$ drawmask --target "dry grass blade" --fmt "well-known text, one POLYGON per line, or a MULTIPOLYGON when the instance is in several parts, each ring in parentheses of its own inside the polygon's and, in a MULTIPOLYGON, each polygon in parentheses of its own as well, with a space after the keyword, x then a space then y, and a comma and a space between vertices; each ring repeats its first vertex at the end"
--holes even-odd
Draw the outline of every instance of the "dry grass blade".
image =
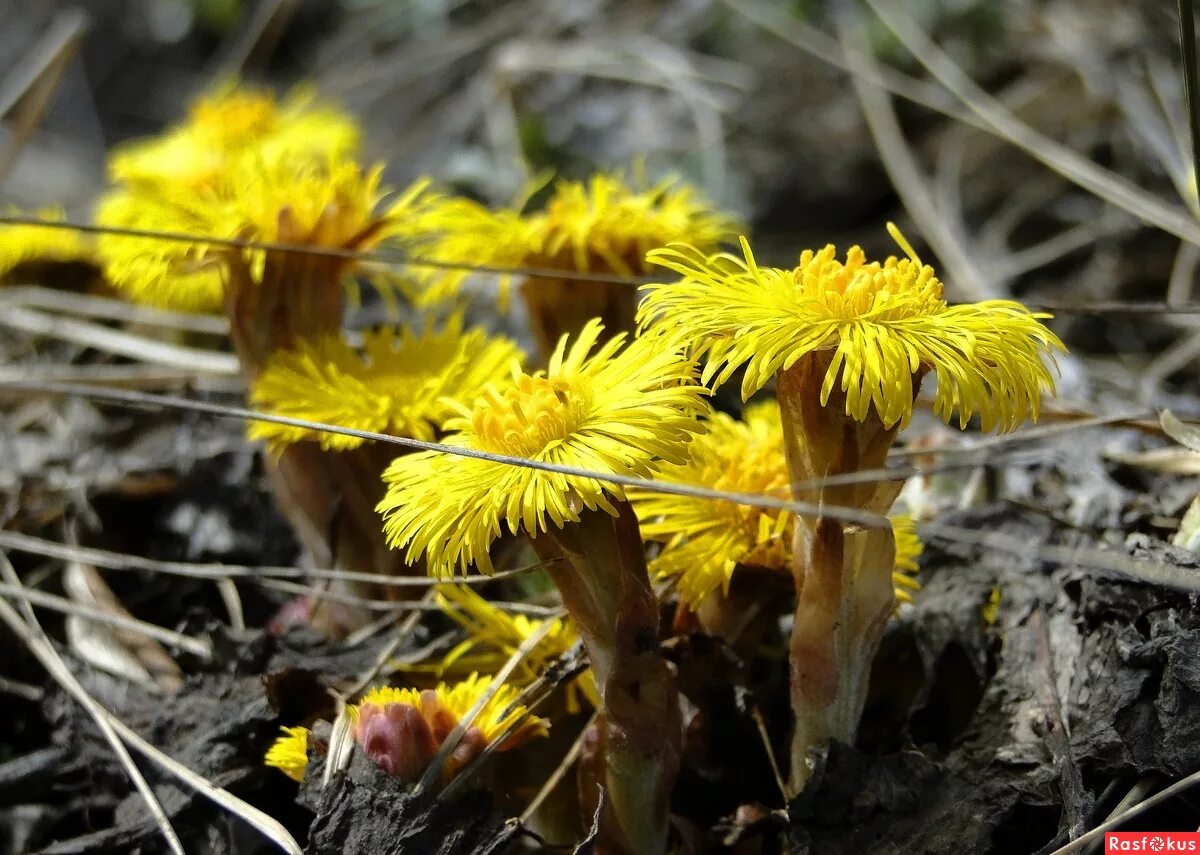
MULTIPOLYGON (((133 784, 145 801, 170 850, 178 855, 184 855, 182 844, 149 784, 137 767, 103 707, 86 691, 67 667, 53 647, 30 609, 26 608, 25 620, 6 602, 0 599, 0 618, 28 648, 56 681, 83 706, 110 745, 133 784)), ((6 556, 0 553, 0 574, 12 585, 19 587, 20 582, 6 556)))
POLYGON ((42 286, 15 286, 0 289, 0 306, 13 305, 44 309, 59 312, 207 334, 226 335, 229 329, 228 321, 221 316, 174 311, 129 302, 124 300, 85 294, 70 293, 42 286))
POLYGON ((1160 421, 1163 431, 1171 438, 1193 452, 1200 452, 1200 427, 1182 422, 1169 410, 1163 410, 1160 416, 1160 421))
POLYGON ((569 772, 581 753, 582 747, 589 728, 595 723, 597 714, 593 713, 561 761, 542 786, 521 814, 518 821, 521 825, 525 825, 541 806, 544 801, 569 772))
POLYGON ((237 358, 231 354, 171 344, 85 321, 46 314, 35 310, 14 306, 6 309, 0 316, 0 323, 6 327, 28 333, 53 337, 109 353, 169 367, 222 375, 235 375, 241 372, 237 358))
POLYGON ((429 790, 440 776, 447 760, 458 745, 466 731, 473 723, 480 713, 502 687, 515 669, 544 638, 554 627, 554 621, 546 620, 532 633, 528 636, 493 677, 487 688, 472 707, 459 720, 442 744, 415 788, 415 792, 423 792, 429 790))
MULTIPOLYGON (((96 667, 162 692, 176 692, 183 684, 183 672, 158 640, 142 632, 128 630, 108 624, 102 624, 74 614, 68 615, 66 625, 67 636, 76 655, 96 667)), ((69 598, 83 606, 94 607, 123 618, 134 619, 94 567, 81 562, 69 562, 63 573, 62 585, 69 598)))
POLYGON ((1156 805, 1173 797, 1200 783, 1200 772, 1196 772, 1166 788, 1152 797, 1148 798, 1084 834, 1062 847, 1054 851, 1049 855, 1069 855, 1079 852, 1094 841, 1102 841, 1105 833, 1118 828, 1156 805))
POLYGON ((87 15, 79 8, 68 8, 57 15, 46 34, 31 50, 23 62, 18 63, 14 72, 0 87, 0 117, 5 116, 19 104, 16 128, 11 144, 0 159, 0 181, 7 177, 20 152, 53 101, 53 96, 69 61, 77 52, 88 23, 87 15))
POLYGON ((20 585, 0 582, 0 596, 24 601, 31 604, 142 634, 178 648, 207 661, 212 659, 212 650, 207 642, 133 618, 114 613, 102 608, 86 605, 20 585))
POLYGON ((929 73, 989 125, 992 130, 1068 180, 1147 223, 1192 243, 1200 244, 1200 225, 1185 210, 1170 206, 1138 186, 1103 168, 1020 121, 999 102, 976 85, 950 57, 940 49, 900 6, 891 0, 865 0, 870 7, 929 73))
POLYGON ((178 409, 249 421, 260 421, 346 435, 424 451, 433 451, 575 477, 587 478, 617 486, 638 488, 651 492, 789 511, 805 518, 827 518, 871 528, 889 528, 890 524, 886 517, 848 507, 816 504, 706 488, 692 485, 619 475, 461 447, 348 428, 312 421, 262 413, 246 409, 198 401, 179 396, 149 394, 126 390, 104 389, 73 384, 29 383, 18 381, 0 385, 0 391, 18 391, 28 394, 49 394, 85 397, 92 400, 130 406, 178 409))
MULTIPOLYGON (((365 669, 348 692, 348 696, 354 697, 360 694, 378 674, 383 667, 390 661, 399 647, 410 635, 416 626, 421 614, 419 611, 414 611, 407 616, 397 629, 391 641, 381 649, 370 667, 365 669)), ((430 587, 423 596, 421 602, 426 603, 433 603, 436 595, 435 588, 430 587)))
MULTIPOLYGON (((278 580, 262 580, 263 587, 284 592, 311 596, 315 599, 332 601, 361 607, 369 610, 403 612, 420 612, 437 613, 441 611, 441 607, 434 603, 415 601, 404 602, 393 600, 372 599, 345 593, 322 590, 310 586, 278 580)), ((489 601, 492 605, 506 612, 540 618, 556 614, 557 610, 551 607, 537 606, 519 602, 489 601)), ((433 579, 425 581, 427 585, 435 584, 433 579)))
POLYGON ((976 531, 952 525, 937 523, 923 523, 917 529, 924 540, 939 539, 959 544, 979 546, 1022 557, 1078 568, 1085 571, 1112 574, 1173 589, 1200 592, 1200 572, 1182 567, 1149 560, 1138 560, 1113 552, 1084 547, 1068 547, 1050 544, 1031 545, 1027 540, 997 532, 976 531))
POLYGON ((1192 159, 1192 178, 1195 183, 1196 198, 1200 201, 1200 107, 1197 103, 1197 99, 1200 95, 1200 65, 1197 55, 1193 0, 1178 0, 1178 8, 1183 77, 1190 136, 1192 159))
POLYGON ((975 264, 951 216, 939 210, 929 189, 931 179, 923 174, 906 142, 890 98, 874 81, 879 78, 878 68, 868 43, 860 13, 848 4, 843 4, 835 17, 841 42, 853 85, 861 106, 861 112, 872 135, 882 164, 905 207, 948 271, 947 279, 972 302, 999 297, 999 289, 975 264))
MULTIPOLYGON (((0 530, 0 547, 53 558, 82 561, 107 569, 122 571, 143 571, 218 581, 239 578, 258 582, 265 578, 302 579, 309 578, 356 582, 399 587, 428 587, 432 580, 415 577, 396 577, 380 574, 318 569, 313 570, 282 567, 215 564, 163 561, 93 548, 60 543, 14 531, 0 530)), ((456 577, 455 584, 477 585, 522 575, 541 568, 544 564, 538 563, 496 573, 492 576, 477 575, 456 577)))

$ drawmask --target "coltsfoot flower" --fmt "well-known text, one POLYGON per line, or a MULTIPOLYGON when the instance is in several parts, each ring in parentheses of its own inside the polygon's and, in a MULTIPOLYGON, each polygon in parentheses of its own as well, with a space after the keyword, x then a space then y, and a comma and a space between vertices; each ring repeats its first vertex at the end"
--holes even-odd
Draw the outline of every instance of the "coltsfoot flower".
MULTIPOLYGON (((419 780, 446 738, 486 691, 491 681, 489 677, 472 674, 465 680, 453 685, 442 683, 435 689, 420 690, 383 687, 368 691, 359 704, 349 709, 355 725, 355 738, 366 755, 387 773, 410 783, 419 780)), ((515 686, 503 685, 488 701, 464 733, 461 740, 448 758, 442 773, 442 782, 446 783, 488 746, 504 738, 496 750, 508 751, 534 738, 548 735, 549 722, 531 715, 526 707, 514 703, 519 694, 515 686)))
POLYGON ((280 103, 269 91, 251 87, 226 84, 200 97, 191 105, 184 120, 160 136, 120 145, 110 155, 108 169, 112 181, 144 188, 167 185, 179 190, 201 190, 217 182, 232 160, 250 151, 268 161, 285 154, 316 158, 351 156, 357 151, 361 133, 356 121, 349 115, 316 100, 311 88, 297 88, 280 103))
MULTIPOLYGON (((633 489, 629 493, 646 539, 664 544, 648 568, 660 578, 679 577, 678 590, 682 604, 694 610, 711 594, 727 595, 736 568, 753 567, 791 575, 795 515, 787 511, 633 489)), ((665 466, 659 471, 662 480, 739 493, 781 497, 789 495, 789 479, 779 407, 773 400, 747 406, 742 421, 716 412, 707 421, 707 431, 693 439, 686 464, 665 466)), ((920 587, 914 578, 922 546, 910 516, 891 517, 896 539, 896 555, 893 581, 898 600, 911 601, 911 591, 920 587)))
POLYGON ((278 769, 297 782, 303 781, 308 761, 307 755, 309 731, 302 727, 281 727, 284 735, 277 738, 266 754, 264 760, 265 765, 278 769))
POLYGON ((947 422, 956 411, 962 427, 977 413, 985 430, 1010 431, 1028 419, 1037 420, 1041 396, 1054 391, 1054 379, 1047 364, 1064 345, 1040 320, 1047 317, 1006 299, 951 306, 943 299, 943 286, 931 267, 922 264, 898 230, 890 224, 888 229, 909 257, 869 263, 860 247, 851 247, 841 262, 832 244, 816 252, 806 250, 793 270, 758 266, 745 238, 741 238, 744 259, 727 253, 708 255, 686 244, 650 252, 649 261, 680 274, 681 281, 643 286, 648 293, 639 313, 642 324, 694 342, 697 354, 705 357, 704 382, 725 383, 739 367, 746 366, 741 391, 746 399, 780 371, 787 371, 806 356, 824 352, 828 357, 819 390, 821 407, 827 405, 836 386, 844 395, 844 412, 861 423, 872 410, 885 427, 908 425, 919 380, 931 370, 939 379, 933 410, 947 422))
MULTIPOLYGON (((675 241, 686 241, 710 251, 735 234, 738 224, 681 181, 670 179, 651 185, 627 179, 619 173, 598 173, 585 182, 562 180, 556 182, 543 209, 527 212, 520 207, 494 211, 471 200, 449 196, 432 202, 418 221, 417 257, 472 266, 522 267, 550 272, 525 278, 521 291, 541 353, 547 356, 563 333, 577 333, 593 317, 599 318, 610 331, 632 331, 637 294, 630 284, 556 277, 553 271, 631 276, 647 274, 646 252, 675 241)), ((468 276, 469 270, 428 270, 417 296, 420 301, 437 302, 455 296, 468 276)), ((500 277, 500 304, 506 305, 513 276, 500 277)))
MULTIPOLYGON (((497 670, 532 636, 542 630, 547 620, 551 622, 549 630, 521 660, 515 672, 521 683, 529 683, 541 676, 549 665, 569 652, 579 641, 578 633, 568 619, 550 618, 540 620, 508 612, 498 607, 466 585, 440 585, 437 590, 436 601, 443 612, 465 630, 467 637, 448 652, 439 665, 439 673, 467 670, 497 670)), ((573 681, 567 691, 567 711, 573 713, 582 707, 578 697, 581 693, 593 708, 599 704, 598 690, 591 672, 585 672, 573 681)))
MULTIPOLYGON (((706 410, 705 390, 693 381, 693 367, 676 349, 651 340, 637 339, 625 346, 625 335, 615 336, 595 350, 603 325, 593 320, 570 345, 564 336, 544 372, 517 373, 502 391, 492 387, 446 425, 453 432, 443 442, 463 448, 628 476, 651 476, 663 463, 684 463, 688 441, 701 426, 695 417, 706 410)), ((437 452, 421 452, 397 458, 383 475, 389 490, 377 509, 383 514, 389 543, 406 549, 409 562, 426 555, 430 572, 444 576, 477 565, 482 572, 493 572, 488 550, 503 528, 532 535, 578 521, 585 508, 617 516, 614 501, 625 497, 620 487, 595 480, 437 452)))
MULTIPOLYGON (((0 281, 17 268, 29 264, 77 262, 94 263, 95 251, 92 241, 86 236, 73 229, 27 224, 0 225, 0 281)), ((65 213, 56 207, 36 211, 37 218, 50 222, 64 223, 65 213)))
MULTIPOLYGON (((250 391, 253 404, 264 412, 429 441, 433 441, 456 412, 450 401, 473 401, 489 383, 503 384, 522 355, 516 343, 506 338, 489 336, 481 327, 463 331, 462 317, 454 316, 439 329, 431 323, 420 333, 408 327, 383 328, 365 333, 362 351, 355 349, 339 334, 301 342, 295 349, 274 352, 250 391)), ((366 442, 356 437, 264 422, 252 422, 248 430, 251 439, 265 439, 275 448, 302 440, 318 441, 325 450, 350 450, 366 442)))

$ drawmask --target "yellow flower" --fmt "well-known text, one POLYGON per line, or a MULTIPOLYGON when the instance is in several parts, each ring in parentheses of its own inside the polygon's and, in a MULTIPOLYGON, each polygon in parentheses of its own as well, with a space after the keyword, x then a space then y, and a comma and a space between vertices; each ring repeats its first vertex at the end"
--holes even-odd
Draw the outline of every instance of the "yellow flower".
MULTIPOLYGON (((347 708, 355 724, 355 737, 366 754, 388 773, 410 782, 418 780, 446 738, 486 691, 491 681, 489 677, 472 674, 465 680, 453 685, 442 683, 434 690, 424 690, 381 687, 370 690, 357 705, 347 708)), ((514 703, 520 694, 514 686, 506 684, 500 687, 479 712, 448 759, 442 775, 443 783, 507 732, 507 736, 496 750, 510 750, 534 738, 548 735, 549 722, 531 715, 525 706, 514 703)))
POLYGON ((924 546, 917 532, 915 523, 910 515, 895 515, 890 518, 895 542, 895 568, 892 575, 897 601, 913 603, 912 592, 920 589, 920 584, 915 577, 920 570, 918 560, 924 550, 924 546))
MULTIPOLYGON (((440 671, 462 670, 467 662, 472 669, 497 670, 529 638, 544 627, 547 620, 551 620, 551 627, 547 633, 521 661, 516 672, 521 683, 529 683, 541 676, 549 665, 566 654, 579 640, 577 633, 569 621, 559 618, 539 620, 501 610, 467 586, 443 585, 438 588, 436 601, 442 611, 466 631, 467 637, 447 653, 440 666, 440 671)), ((599 694, 592 674, 588 672, 577 677, 568 689, 567 704, 569 712, 576 712, 580 707, 577 695, 582 692, 592 706, 599 706, 599 694)))
MULTIPOLYGON (((439 330, 430 325, 420 334, 407 327, 366 332, 361 354, 340 336, 327 336, 312 342, 301 342, 297 349, 275 352, 252 387, 251 400, 258 409, 269 413, 432 441, 455 412, 448 399, 472 401, 490 382, 502 383, 521 356, 517 344, 503 337, 490 337, 480 327, 463 332, 461 317, 455 316, 439 330)), ((348 450, 364 444, 360 438, 265 422, 251 422, 249 429, 251 439, 266 439, 276 447, 302 440, 317 440, 324 449, 348 450)))
POLYGON ((268 91, 227 85, 196 99, 183 123, 160 136, 119 146, 109 157, 109 173, 114 182, 133 184, 171 184, 177 189, 201 189, 217 181, 231 160, 251 150, 270 161, 285 154, 317 158, 350 156, 357 150, 360 132, 356 122, 349 116, 315 101, 311 89, 299 88, 279 104, 268 91))
POLYGON ((1064 346, 1039 320, 1047 315, 1032 313, 1017 302, 1000 300, 950 307, 943 298, 943 287, 931 268, 922 264, 898 231, 889 224, 889 230, 909 257, 869 263, 860 247, 851 247, 844 262, 836 259, 834 246, 803 253, 795 270, 759 267, 743 237, 744 260, 727 253, 707 255, 693 247, 681 245, 651 252, 648 260, 681 274, 680 282, 644 286, 648 293, 640 312, 640 322, 695 343, 697 353, 707 358, 703 379, 721 384, 744 364, 743 397, 747 397, 806 355, 824 351, 831 356, 820 395, 823 406, 837 383, 846 394, 845 414, 863 422, 872 408, 884 426, 906 425, 911 416, 916 379, 932 369, 939 378, 934 411, 948 422, 956 410, 962 427, 978 412, 984 429, 1012 430, 1027 418, 1037 419, 1042 392, 1053 392, 1054 380, 1044 361, 1064 346))
MULTIPOLYGON (((679 577, 678 590, 682 603, 693 609, 715 592, 726 594, 737 566, 757 567, 791 574, 795 515, 786 511, 632 489, 629 494, 639 517, 644 538, 664 544, 659 554, 650 563, 650 571, 660 578, 679 577)), ((741 421, 717 412, 707 422, 707 431, 691 442, 689 459, 684 464, 663 466, 659 475, 663 480, 734 492, 780 497, 789 495, 789 477, 778 405, 772 400, 748 406, 741 421)), ((892 517, 897 551, 893 579, 898 599, 911 602, 911 590, 919 587, 913 577, 922 547, 910 517, 892 517)))
MULTIPOLYGON (((126 297, 138 303, 180 311, 211 313, 220 311, 223 299, 224 279, 220 249, 208 244, 103 233, 97 239, 97 250, 107 280, 126 297)), ((118 188, 103 196, 96 205, 95 220, 98 225, 126 229, 224 237, 233 237, 228 228, 221 229, 221 219, 192 195, 170 201, 118 188)))
MULTIPOLYGON (((338 250, 367 251, 406 227, 406 212, 424 193, 423 182, 396 196, 381 184, 381 165, 366 169, 353 161, 333 158, 312 159, 285 152, 269 158, 255 151, 224 163, 219 175, 203 187, 186 192, 164 187, 113 190, 100 201, 95 218, 100 225, 228 239, 237 238, 260 242, 303 245, 338 250)), ((222 244, 109 234, 102 237, 98 245, 107 275, 116 288, 135 301, 181 310, 210 311, 220 309, 233 265, 255 281, 262 281, 269 253, 284 265, 319 269, 321 283, 338 285, 354 259, 242 248, 222 244)))
MULTIPOLYGON (((661 342, 637 339, 623 349, 624 335, 615 336, 593 353, 603 326, 591 321, 568 348, 564 336, 544 373, 518 374, 503 392, 492 387, 446 426, 455 432, 444 441, 464 448, 626 476, 651 476, 662 463, 683 463, 689 438, 700 428, 695 417, 705 410, 704 389, 693 382, 693 365, 661 342)), ((482 572, 493 572, 488 550, 504 523, 513 534, 522 529, 531 535, 578 520, 584 508, 618 514, 610 498, 623 499, 620 488, 592 479, 434 452, 422 452, 397 458, 383 475, 389 490, 377 508, 384 516, 389 544, 406 548, 410 563, 425 553, 431 573, 445 575, 477 565, 482 572)))
MULTIPOLYGON (((619 173, 599 173, 586 182, 563 180, 556 182, 544 209, 529 214, 510 209, 493 211, 473 201, 457 197, 446 197, 431 204, 418 226, 425 239, 421 254, 433 260, 479 265, 609 273, 629 276, 647 273, 645 257, 649 250, 682 240, 710 250, 736 233, 737 221, 716 209, 689 186, 673 178, 642 188, 619 173)), ((431 271, 424 299, 435 302, 454 295, 469 272, 463 271, 431 271)), ((501 278, 501 297, 506 300, 512 277, 501 278)), ((582 287, 589 283, 568 283, 567 287, 582 287)))
POLYGON ((301 727, 282 727, 284 736, 278 737, 265 755, 264 762, 267 766, 276 768, 297 782, 303 781, 307 765, 308 729, 301 727))
MULTIPOLYGON (((93 260, 95 253, 90 240, 79 232, 66 228, 20 224, 0 225, 0 277, 4 277, 20 265, 31 263, 46 262, 56 263, 78 261, 89 262, 93 260)), ((60 209, 53 208, 36 211, 38 219, 62 223, 65 219, 65 213, 60 209)))

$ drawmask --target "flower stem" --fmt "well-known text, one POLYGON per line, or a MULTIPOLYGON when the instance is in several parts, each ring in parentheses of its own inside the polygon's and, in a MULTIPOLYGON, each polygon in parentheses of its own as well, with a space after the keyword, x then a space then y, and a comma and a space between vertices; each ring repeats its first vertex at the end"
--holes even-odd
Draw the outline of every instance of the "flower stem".
POLYGON ((660 653, 658 639, 658 603, 649 581, 637 519, 628 503, 617 502, 617 518, 600 511, 583 511, 579 522, 541 534, 532 542, 554 581, 587 649, 602 699, 598 718, 599 736, 604 752, 604 780, 607 802, 601 821, 597 852, 651 855, 665 851, 668 827, 669 796, 678 772, 681 746, 680 712, 674 674, 660 653))
MULTIPOLYGON (((793 552, 796 606, 790 649, 791 700, 795 722, 791 752, 791 786, 796 793, 806 785, 814 769, 812 751, 823 751, 830 741, 853 742, 865 702, 871 664, 895 604, 891 578, 896 554, 892 530, 848 527, 833 519, 799 519, 793 552)), ((835 386, 824 406, 820 401, 821 385, 829 365, 830 354, 817 351, 778 375, 777 393, 783 422, 786 454, 796 500, 846 506, 886 515, 901 488, 898 481, 803 489, 797 485, 826 477, 883 467, 898 428, 884 426, 873 410, 863 422, 845 414, 845 394, 835 386)))

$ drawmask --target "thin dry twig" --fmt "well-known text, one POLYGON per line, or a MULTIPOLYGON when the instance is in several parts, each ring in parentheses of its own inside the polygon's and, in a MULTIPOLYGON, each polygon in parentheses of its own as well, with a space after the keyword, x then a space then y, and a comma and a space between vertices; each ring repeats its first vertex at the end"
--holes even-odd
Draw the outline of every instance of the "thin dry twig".
POLYGON ((49 287, 13 285, 0 290, 0 306, 14 305, 150 326, 157 326, 186 331, 216 335, 226 335, 229 330, 228 320, 223 316, 174 311, 113 298, 87 294, 69 293, 49 287))
POLYGON ((889 528, 891 523, 885 517, 853 508, 809 503, 713 489, 692 485, 607 473, 508 455, 501 455, 469 448, 354 429, 199 401, 179 396, 150 394, 127 390, 105 389, 72 384, 42 384, 17 381, 0 385, 0 390, 85 397, 92 400, 130 406, 180 409, 249 421, 260 421, 341 434, 424 451, 433 451, 575 477, 589 478, 601 482, 659 493, 788 511, 803 517, 824 517, 871 528, 889 528))

